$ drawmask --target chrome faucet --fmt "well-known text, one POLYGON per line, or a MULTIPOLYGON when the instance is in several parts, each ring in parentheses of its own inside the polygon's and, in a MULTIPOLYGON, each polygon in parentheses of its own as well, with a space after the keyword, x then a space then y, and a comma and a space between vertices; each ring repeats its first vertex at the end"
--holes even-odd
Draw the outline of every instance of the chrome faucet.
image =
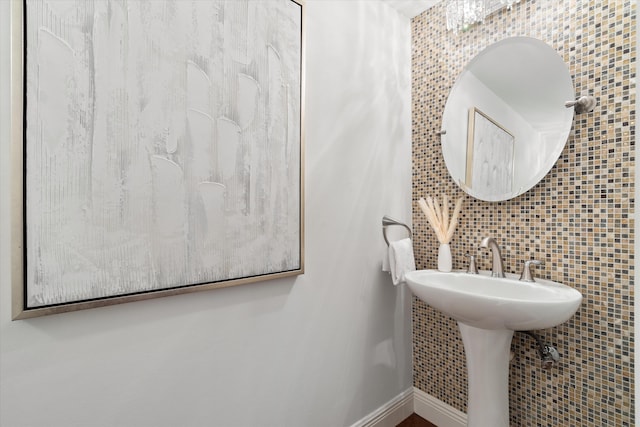
POLYGON ((535 265, 539 266, 544 264, 542 262, 538 260, 528 260, 524 262, 524 266, 519 280, 521 281, 530 282, 535 282, 533 275, 531 272, 531 265, 535 265))
POLYGON ((483 248, 489 248, 492 252, 492 277, 497 277, 504 278, 505 276, 503 270, 503 263, 499 246, 494 238, 490 237, 486 237, 481 240, 480 247, 483 248))

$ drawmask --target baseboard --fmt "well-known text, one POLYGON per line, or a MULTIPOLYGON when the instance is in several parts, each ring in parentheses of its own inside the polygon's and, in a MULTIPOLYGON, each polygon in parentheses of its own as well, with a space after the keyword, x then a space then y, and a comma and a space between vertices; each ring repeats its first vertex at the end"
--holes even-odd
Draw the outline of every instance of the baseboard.
POLYGON ((414 388, 409 388, 370 414, 353 424, 351 427, 395 427, 414 412, 413 404, 414 398, 414 388))
POLYGON ((351 427, 395 427, 414 412, 418 415, 439 427, 467 427, 467 415, 447 404, 415 387, 414 387, 406 390, 370 414, 355 423, 351 427))
POLYGON ((439 427, 467 427, 467 415, 436 398, 414 387, 413 392, 413 409, 416 414, 436 425, 439 427))

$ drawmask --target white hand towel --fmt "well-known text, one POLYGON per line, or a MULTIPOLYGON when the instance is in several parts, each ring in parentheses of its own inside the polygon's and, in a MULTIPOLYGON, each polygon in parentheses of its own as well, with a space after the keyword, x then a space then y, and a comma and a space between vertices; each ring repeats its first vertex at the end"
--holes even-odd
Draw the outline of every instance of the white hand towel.
POLYGON ((412 242, 410 238, 406 238, 400 240, 391 242, 389 246, 389 260, 393 284, 396 285, 404 281, 404 277, 406 272, 412 271, 416 270, 412 242))
POLYGON ((390 268, 389 257, 389 247, 385 245, 385 246, 382 257, 382 271, 385 272, 391 272, 390 268))

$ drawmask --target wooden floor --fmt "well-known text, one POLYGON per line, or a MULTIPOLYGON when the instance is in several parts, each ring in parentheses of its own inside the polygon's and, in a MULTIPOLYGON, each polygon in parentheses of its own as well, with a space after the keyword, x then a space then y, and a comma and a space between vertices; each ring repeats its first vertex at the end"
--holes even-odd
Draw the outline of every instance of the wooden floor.
POLYGON ((397 427, 438 427, 421 417, 414 413, 399 424, 397 427))

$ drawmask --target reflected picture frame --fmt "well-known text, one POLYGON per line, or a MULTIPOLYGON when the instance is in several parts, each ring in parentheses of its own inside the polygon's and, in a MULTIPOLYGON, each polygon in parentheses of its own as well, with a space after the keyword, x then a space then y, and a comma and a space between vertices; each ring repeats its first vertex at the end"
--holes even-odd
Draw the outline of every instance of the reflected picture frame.
POLYGON ((175 9, 152 10, 165 2, 121 2, 122 10, 101 11, 101 4, 84 1, 58 3, 39 0, 11 0, 11 161, 12 319, 22 319, 296 276, 304 273, 304 181, 305 17, 303 0, 178 2, 175 9), (169 10, 172 26, 164 25, 163 16, 169 10))
POLYGON ((514 181, 515 137, 511 132, 488 115, 476 107, 471 107, 468 113, 468 126, 466 162, 465 186, 478 194, 508 194, 513 191, 514 181))

